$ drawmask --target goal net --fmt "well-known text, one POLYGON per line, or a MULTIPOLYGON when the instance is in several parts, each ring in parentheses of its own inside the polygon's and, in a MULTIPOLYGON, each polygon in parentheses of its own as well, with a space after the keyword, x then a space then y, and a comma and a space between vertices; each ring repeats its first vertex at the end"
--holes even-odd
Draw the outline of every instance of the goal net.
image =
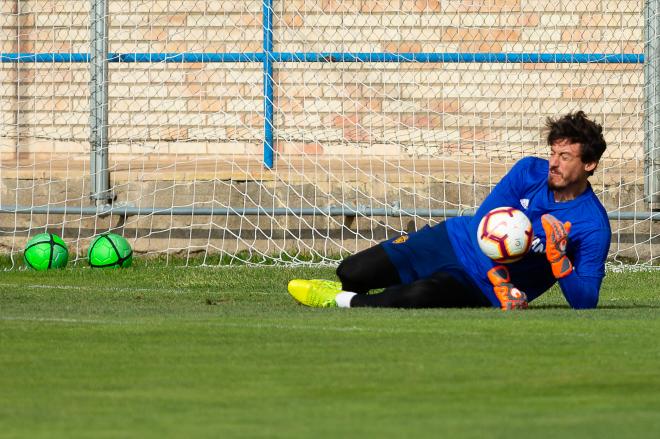
POLYGON ((637 0, 242 0, 107 0, 107 102, 91 101, 89 55, 94 23, 88 1, 7 0, 0 3, 0 247, 16 267, 27 239, 46 230, 63 236, 75 261, 84 261, 90 240, 100 232, 113 231, 126 237, 138 254, 187 265, 230 263, 329 263, 390 237, 454 216, 470 214, 517 159, 527 155, 548 156, 543 128, 547 118, 581 110, 604 126, 608 148, 591 184, 610 214, 613 235, 609 258, 615 263, 658 265, 660 229, 648 200, 659 195, 645 174, 654 152, 645 143, 644 117, 648 104, 644 74, 645 22, 644 5, 637 0), (105 205, 90 200, 92 170, 90 143, 92 106, 107 105, 107 150, 111 200, 105 205))

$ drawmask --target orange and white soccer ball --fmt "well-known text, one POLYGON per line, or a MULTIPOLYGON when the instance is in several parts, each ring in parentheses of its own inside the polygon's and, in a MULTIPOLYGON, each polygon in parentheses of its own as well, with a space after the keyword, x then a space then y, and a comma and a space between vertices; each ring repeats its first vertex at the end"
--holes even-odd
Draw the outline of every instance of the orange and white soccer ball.
POLYGON ((510 263, 519 260, 529 251, 533 237, 533 229, 530 221, 522 211, 511 207, 499 207, 488 212, 480 221, 477 233, 477 241, 482 252, 491 259, 499 263, 510 263))

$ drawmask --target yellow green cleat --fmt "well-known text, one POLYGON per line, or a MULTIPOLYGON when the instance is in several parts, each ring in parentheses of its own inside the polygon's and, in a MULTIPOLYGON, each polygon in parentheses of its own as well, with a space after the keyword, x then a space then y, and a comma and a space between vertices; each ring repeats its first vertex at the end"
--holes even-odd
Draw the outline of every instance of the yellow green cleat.
POLYGON ((311 307, 337 307, 335 299, 336 295, 343 290, 340 282, 315 279, 310 280, 300 279, 292 279, 288 285, 288 291, 298 302, 311 307))

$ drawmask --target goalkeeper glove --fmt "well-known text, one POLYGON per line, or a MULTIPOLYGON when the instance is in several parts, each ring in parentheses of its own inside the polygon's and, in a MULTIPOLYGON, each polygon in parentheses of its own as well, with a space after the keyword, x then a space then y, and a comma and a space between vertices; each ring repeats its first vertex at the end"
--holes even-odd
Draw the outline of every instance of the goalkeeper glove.
POLYGON ((510 281, 510 276, 508 270, 505 266, 500 265, 494 267, 488 271, 487 275, 494 288, 494 291, 501 305, 501 309, 505 311, 516 309, 526 309, 528 306, 527 298, 524 292, 517 289, 510 281))
POLYGON ((552 270, 554 277, 558 279, 568 276, 573 270, 573 265, 566 255, 568 237, 571 227, 571 222, 563 223, 552 215, 548 214, 544 214, 541 219, 543 228, 546 235, 546 256, 551 265, 552 270))

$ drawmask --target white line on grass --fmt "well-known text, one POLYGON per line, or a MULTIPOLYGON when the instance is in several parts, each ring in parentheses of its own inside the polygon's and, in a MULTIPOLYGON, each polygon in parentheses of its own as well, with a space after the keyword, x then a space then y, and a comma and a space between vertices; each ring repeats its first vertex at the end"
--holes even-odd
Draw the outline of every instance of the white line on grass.
MULTIPOLYGON (((274 330, 287 330, 320 332, 318 331, 368 333, 391 334, 437 334, 445 332, 450 332, 454 334, 455 330, 440 327, 433 329, 404 329, 344 326, 331 327, 325 326, 297 325, 269 324, 259 323, 253 324, 220 322, 204 320, 183 320, 182 323, 199 323, 208 326, 243 329, 274 330)), ((140 321, 127 321, 95 319, 81 319, 49 317, 0 316, 0 321, 15 321, 78 324, 94 324, 125 325, 133 323, 140 323, 140 321)), ((479 335, 479 332, 461 332, 462 335, 479 335)))
POLYGON ((106 320, 82 319, 67 318, 47 317, 26 317, 4 316, 0 316, 0 321, 19 321, 36 322, 59 323, 73 323, 96 324, 124 324, 128 322, 106 320))
MULTIPOLYGON (((14 289, 18 287, 29 289, 53 289, 77 291, 91 291, 114 292, 141 293, 191 293, 195 292, 204 293, 217 293, 209 290, 197 290, 181 288, 180 289, 146 288, 132 288, 88 286, 58 285, 48 285, 42 284, 24 285, 0 283, 0 288, 10 288, 14 289)), ((217 291, 221 294, 235 294, 268 295, 273 293, 262 292, 230 291, 217 291)))
MULTIPOLYGON (((283 330, 316 331, 351 332, 368 333, 405 334, 438 334, 444 332, 449 332, 454 333, 455 329, 446 328, 440 327, 432 329, 406 329, 384 328, 349 326, 340 326, 334 327, 320 326, 298 325, 268 324, 261 323, 253 324, 247 324, 212 322, 207 321, 207 325, 214 326, 232 328, 244 328, 270 330, 274 329, 283 330)), ((461 332, 461 334, 470 334, 477 335, 481 333, 477 332, 461 332)))

